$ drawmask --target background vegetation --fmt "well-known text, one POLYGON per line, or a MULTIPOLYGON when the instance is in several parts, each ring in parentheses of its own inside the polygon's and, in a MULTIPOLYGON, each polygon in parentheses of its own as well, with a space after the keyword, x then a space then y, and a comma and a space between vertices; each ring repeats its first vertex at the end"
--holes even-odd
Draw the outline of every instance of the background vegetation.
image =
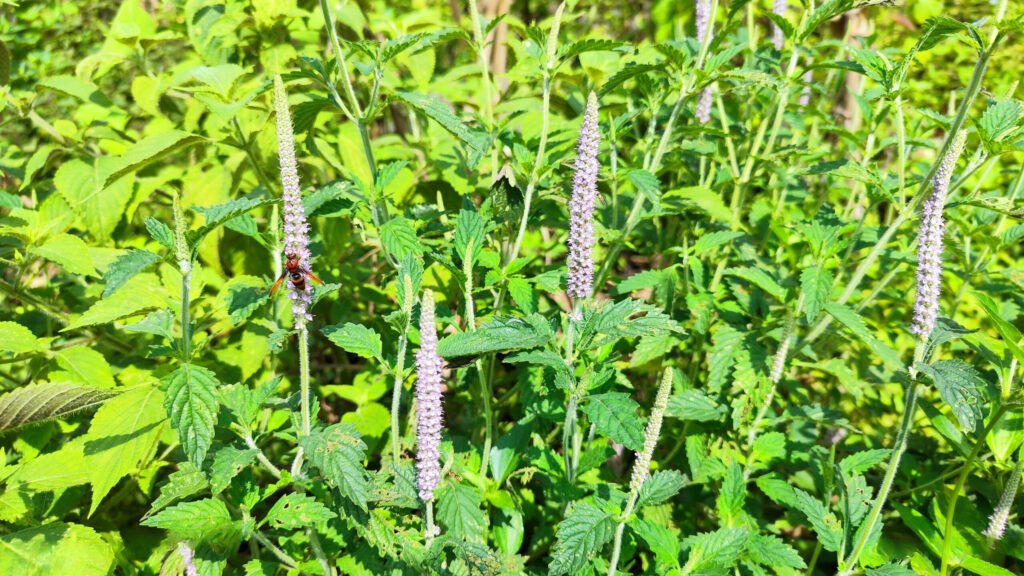
POLYGON ((0 574, 589 574, 948 574, 1008 575, 1024 571, 1024 531, 1014 524, 1024 427, 1021 399, 1023 104, 1014 98, 1021 71, 1020 8, 1012 3, 922 1, 892 6, 846 0, 797 3, 777 17, 768 2, 713 1, 714 36, 697 43, 692 2, 405 1, 129 0, 114 2, 2 2, 0 25, 0 574), (307 367, 288 305, 268 293, 284 265, 273 82, 279 73, 287 87, 316 276, 307 367), (433 290, 446 379, 436 539, 424 534, 425 509, 416 492, 415 353, 420 343, 420 293, 433 290), (600 143, 595 298, 573 303, 566 295, 567 208, 583 111, 591 91, 599 98, 600 143), (968 137, 948 194, 939 328, 925 342, 911 334, 919 210, 940 160, 960 128, 968 137), (645 487, 629 485, 665 369, 671 391, 645 487), (999 539, 985 529, 1009 485, 1009 526, 999 539), (311 379, 314 429, 306 435, 300 409, 304 373, 311 379), (696 118, 699 95, 712 89, 711 121, 696 118), (892 458, 899 429, 909 430, 903 462, 892 458), (894 472, 887 502, 877 498, 887 470, 894 472))

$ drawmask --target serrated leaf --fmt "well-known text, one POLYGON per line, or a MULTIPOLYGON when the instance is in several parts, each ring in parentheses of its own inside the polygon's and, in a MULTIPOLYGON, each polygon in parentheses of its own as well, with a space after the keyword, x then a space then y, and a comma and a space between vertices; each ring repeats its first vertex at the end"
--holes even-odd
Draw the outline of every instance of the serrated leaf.
POLYGON ((109 364, 101 353, 94 349, 86 346, 73 346, 57 351, 56 358, 58 365, 65 371, 59 376, 96 388, 112 389, 115 384, 109 364))
POLYGON ((637 413, 639 406, 628 394, 616 392, 590 395, 582 408, 599 433, 607 437, 631 450, 638 450, 642 447, 644 439, 644 431, 643 424, 637 413))
POLYGON ((714 532, 698 534, 684 539, 684 547, 689 548, 689 556, 682 572, 686 574, 699 573, 713 569, 726 569, 733 566, 746 545, 749 535, 745 528, 722 528, 714 532))
POLYGON ((105 539, 91 528, 85 526, 57 522, 0 535, 0 574, 24 576, 50 576, 62 574, 73 574, 77 576, 105 576, 113 571, 115 566, 115 556, 112 548, 105 539))
POLYGON ((733 267, 725 270, 726 275, 738 277, 753 284, 768 294, 776 298, 781 302, 786 302, 786 290, 769 274, 759 268, 746 267, 742 268, 733 267))
POLYGON ((1024 106, 1018 101, 1011 99, 993 101, 985 111, 977 124, 981 138, 991 150, 998 150, 998 144, 1017 127, 1024 116, 1024 106))
POLYGON ((821 312, 829 298, 833 281, 832 273, 819 266, 815 265, 804 269, 801 273, 801 286, 804 297, 805 316, 808 322, 813 322, 821 312))
POLYGON ((668 528, 654 522, 643 520, 634 515, 628 522, 629 527, 645 542, 654 554, 658 563, 663 564, 677 568, 681 568, 678 563, 678 559, 680 552, 680 545, 678 537, 668 528))
POLYGON ((252 276, 240 276, 231 279, 225 287, 225 294, 224 298, 231 323, 236 326, 246 321, 262 306, 270 300, 269 291, 264 287, 264 281, 252 276))
POLYGON ((410 221, 402 216, 397 216, 384 223, 380 229, 381 242, 386 252, 397 260, 402 260, 422 253, 423 249, 410 221))
POLYGON ((931 378, 944 402, 951 408, 965 432, 971 433, 984 416, 984 392, 985 382, 974 368, 960 360, 944 360, 931 364, 917 363, 916 368, 931 378))
POLYGON ((549 566, 549 574, 554 576, 580 573, 612 538, 615 527, 614 516, 589 502, 575 503, 558 526, 555 542, 549 566))
POLYGON ((801 570, 806 568, 806 564, 796 550, 777 537, 770 535, 754 534, 746 544, 746 552, 754 562, 770 568, 777 568, 781 566, 801 570))
POLYGON ((30 424, 67 417, 79 412, 95 408, 117 393, 75 383, 56 383, 50 382, 19 387, 0 397, 0 432, 9 432, 30 424))
POLYGON ((975 298, 993 323, 1002 338, 1004 344, 1018 362, 1024 364, 1024 350, 1020 347, 1022 336, 1019 330, 1012 324, 1003 318, 996 303, 988 296, 978 291, 973 291, 975 298))
POLYGON ((507 352, 534 348, 547 343, 553 336, 549 325, 543 317, 537 314, 533 314, 524 318, 511 318, 497 317, 473 331, 451 334, 438 342, 438 352, 444 359, 464 356, 477 356, 494 352, 507 352))
POLYGON ((742 468, 735 459, 728 468, 719 493, 716 499, 716 506, 720 519, 720 523, 730 527, 734 526, 740 520, 746 498, 746 487, 742 468))
POLYGON ((146 219, 145 224, 147 231, 153 239, 165 247, 171 250, 175 250, 174 237, 174 233, 166 224, 152 217, 146 219))
POLYGON ((713 249, 717 247, 731 242, 743 236, 744 232, 734 231, 716 231, 702 234, 694 245, 694 255, 699 257, 706 254, 713 249))
POLYGON ((655 64, 639 64, 631 61, 605 81, 599 92, 599 97, 603 97, 632 78, 651 72, 657 72, 661 71, 662 66, 655 64))
POLYGON ((179 539, 187 540, 194 546, 205 543, 224 546, 241 539, 242 531, 241 522, 233 520, 224 502, 217 499, 208 498, 202 500, 179 503, 141 521, 140 525, 164 529, 179 539))
POLYGON ((696 208, 709 216, 712 220, 727 223, 734 224, 734 217, 732 212, 726 205, 719 194, 708 188, 696 186, 672 190, 663 194, 660 201, 661 210, 673 214, 681 214, 696 208))
POLYGON ((207 489, 209 484, 204 473, 200 469, 190 462, 184 462, 178 465, 178 470, 168 475, 166 483, 160 487, 159 495, 154 499, 148 514, 153 514, 179 500, 193 496, 207 489))
POLYGON ((39 246, 31 248, 31 252, 59 265, 69 273, 86 276, 97 276, 89 250, 89 246, 79 237, 69 234, 58 234, 39 246))
POLYGON ((841 470, 847 474, 863 473, 887 459, 891 451, 888 449, 870 449, 854 453, 842 459, 839 464, 841 470))
POLYGON ((153 455, 165 424, 166 417, 161 407, 164 399, 161 391, 154 386, 144 386, 129 390, 109 400, 97 412, 92 420, 89 431, 84 437, 84 452, 87 459, 89 480, 94 490, 89 515, 93 514, 103 499, 121 478, 142 468, 153 455))
POLYGON ((556 58, 561 61, 564 61, 584 53, 598 51, 621 51, 629 48, 629 44, 605 38, 587 38, 563 45, 558 51, 556 58))
POLYGON ((142 273, 133 277, 121 288, 111 295, 96 302, 87 310, 61 331, 64 332, 87 326, 112 322, 149 310, 164 308, 167 302, 165 292, 154 274, 148 273, 142 273))
POLYGON ((336 517, 337 515, 313 497, 304 494, 290 493, 279 499, 267 514, 266 521, 270 526, 276 529, 293 530, 304 529, 336 517))
POLYGON ((666 412, 667 416, 684 420, 702 422, 720 421, 727 412, 726 407, 719 404, 715 399, 696 389, 689 389, 669 398, 666 412))
POLYGON ((219 227, 240 216, 248 213, 255 208, 275 203, 276 199, 263 199, 242 197, 212 206, 194 208, 204 215, 205 221, 203 225, 187 234, 187 242, 195 254, 204 238, 219 227))
POLYGON ((129 178, 123 178, 108 185, 104 184, 104 174, 114 160, 108 157, 102 157, 94 160, 91 164, 79 159, 74 159, 64 162, 56 171, 53 181, 57 190, 76 214, 86 230, 99 240, 108 238, 121 219, 132 194, 133 185, 129 178))
POLYGON ((376 359, 383 364, 382 342, 379 334, 374 330, 358 324, 350 323, 325 327, 322 331, 332 343, 347 351, 364 358, 376 359))
POLYGON ((686 485, 686 479, 680 472, 673 470, 658 470, 649 476, 643 483, 639 492, 636 505, 637 509, 647 506, 656 506, 668 501, 676 495, 686 485))
POLYGON ((786 449, 785 435, 780 432, 767 432, 757 436, 753 446, 752 457, 755 461, 766 463, 785 457, 786 449))
POLYGON ((521 278, 512 278, 508 280, 507 287, 510 295, 518 308, 522 311, 528 314, 532 314, 537 311, 538 303, 538 295, 532 284, 528 281, 521 278))
POLYGON ((712 333, 712 340, 713 346, 710 354, 709 361, 708 390, 713 393, 719 393, 724 386, 733 366, 737 350, 744 337, 742 333, 728 325, 722 324, 712 333))
POLYGON ((449 483, 442 487, 438 494, 437 510, 438 518, 445 529, 445 533, 457 540, 467 540, 472 542, 485 543, 487 533, 487 520, 481 506, 483 500, 478 490, 460 483, 449 483))
POLYGON ((627 172, 627 177, 639 193, 643 194, 652 204, 656 204, 660 201, 661 195, 661 185, 657 177, 648 171, 643 169, 635 169, 627 172))
POLYGON ((317 430, 299 441, 313 466, 317 468, 330 485, 338 489, 344 497, 365 511, 369 495, 369 483, 363 461, 367 448, 356 429, 348 423, 338 423, 321 430, 317 430))
POLYGON ((629 337, 640 337, 670 332, 684 333, 679 324, 658 307, 630 298, 625 298, 616 302, 601 304, 594 308, 585 308, 582 322, 579 326, 578 349, 587 350, 609 345, 622 338, 629 337))
POLYGON ((228 487, 233 478, 255 461, 258 451, 254 449, 242 449, 229 446, 216 450, 211 467, 210 483, 211 493, 217 495, 228 487))
POLYGON ((395 93, 396 97, 414 108, 439 124, 443 128, 452 134, 465 144, 478 155, 482 155, 487 150, 489 138, 486 133, 471 129, 465 124, 452 112, 450 108, 434 97, 419 93, 399 90, 395 93))
POLYGON ((120 256, 107 268, 103 275, 104 286, 103 297, 105 298, 111 295, 135 275, 161 260, 160 256, 146 250, 130 249, 127 253, 120 256))
POLYGON ((40 352, 46 350, 46 346, 27 328, 15 322, 7 321, 0 321, 0 352, 7 352, 15 355, 36 352, 40 352))
POLYGON ((189 364, 184 364, 162 380, 166 388, 165 406, 172 425, 178 433, 182 445, 189 460, 197 466, 201 466, 211 445, 219 404, 216 392, 219 383, 214 373, 207 369, 189 364))
POLYGON ((859 339, 866 344, 885 364, 892 371, 897 372, 904 369, 904 365, 899 356, 894 350, 882 342, 871 333, 861 317, 857 312, 847 306, 836 303, 827 303, 823 306, 827 312, 847 328, 859 339))
POLYGON ((839 521, 833 513, 828 511, 824 504, 813 496, 802 490, 793 488, 794 506, 807 517, 824 548, 830 551, 837 551, 842 543, 843 531, 839 521))
POLYGON ((107 186, 126 174, 140 170, 174 152, 202 141, 203 137, 179 130, 162 130, 138 142, 121 155, 115 158, 104 169, 102 173, 101 184, 107 186))
POLYGON ((868 576, 916 576, 916 573, 908 567, 897 563, 891 563, 875 568, 868 568, 866 572, 868 576))

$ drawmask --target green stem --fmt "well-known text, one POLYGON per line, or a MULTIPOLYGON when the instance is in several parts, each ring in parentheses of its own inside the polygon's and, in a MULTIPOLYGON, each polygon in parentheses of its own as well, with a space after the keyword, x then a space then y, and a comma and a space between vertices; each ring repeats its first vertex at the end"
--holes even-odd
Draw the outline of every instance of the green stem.
POLYGON ((639 494, 635 491, 631 491, 626 507, 616 528, 613 544, 613 548, 608 571, 606 576, 615 576, 616 574, 621 552, 622 539, 625 526, 632 514, 639 494))
POLYGON ((191 266, 182 275, 182 297, 180 310, 182 335, 181 341, 182 349, 182 358, 184 363, 188 364, 191 357, 191 332, 190 307, 190 294, 191 266))
MULTIPOLYGON (((481 108, 484 118, 488 124, 488 129, 493 128, 494 122, 492 83, 485 50, 485 41, 480 24, 480 16, 477 5, 477 0, 468 0, 473 34, 477 49, 477 57, 481 72, 481 82, 482 86, 481 97, 481 108)), ((498 165, 498 151, 497 146, 491 144, 491 182, 495 181, 497 177, 498 165)))
MULTIPOLYGON (((310 395, 309 350, 308 328, 303 321, 298 327, 299 339, 300 379, 300 438, 308 437, 311 430, 310 395)), ((301 476, 301 468, 304 452, 300 445, 291 469, 291 475, 296 476, 301 476)))
POLYGON ((534 163, 524 196, 523 212, 519 229, 511 250, 506 259, 506 267, 517 258, 528 226, 528 220, 535 188, 539 179, 540 169, 545 157, 545 151, 548 137, 551 82, 550 73, 545 69, 542 90, 542 112, 540 139, 534 163))
POLYGON ((346 57, 337 38, 335 21, 334 16, 330 8, 330 4, 329 0, 320 0, 320 6, 324 16, 328 34, 330 40, 339 66, 339 74, 347 97, 349 101, 349 110, 346 111, 352 121, 356 121, 362 117, 362 112, 357 99, 350 79, 346 57))
POLYGON ((978 438, 961 471, 951 495, 946 514, 946 520, 943 538, 943 546, 940 575, 945 576, 948 572, 952 540, 954 518, 958 500, 967 478, 973 470, 981 450, 987 444, 986 439, 988 435, 994 428, 1007 410, 1005 403, 995 413, 978 438))
POLYGON ((394 372, 394 382, 391 407, 391 444, 393 465, 397 468, 400 460, 401 448, 400 412, 401 399, 404 385, 404 366, 408 340, 408 334, 410 327, 410 318, 407 314, 404 331, 399 335, 397 355, 394 372))
POLYGON ((280 561, 291 570, 297 570, 299 567, 293 558, 292 558, 259 532, 254 532, 251 537, 258 542, 268 550, 280 561))
POLYGON ((433 500, 431 500, 426 502, 425 507, 426 507, 425 516, 426 514, 424 536, 425 534, 425 544, 428 549, 433 543, 435 529, 434 518, 433 500))
POLYGON ((332 567, 320 541, 319 537, 314 528, 310 527, 307 531, 311 547, 322 569, 325 576, 335 576, 335 569, 332 567))

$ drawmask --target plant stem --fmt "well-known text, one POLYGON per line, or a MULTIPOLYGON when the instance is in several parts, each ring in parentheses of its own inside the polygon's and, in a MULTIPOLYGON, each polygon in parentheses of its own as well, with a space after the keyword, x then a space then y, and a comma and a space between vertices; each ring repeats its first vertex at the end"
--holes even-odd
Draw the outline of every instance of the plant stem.
POLYGON ((528 224, 529 213, 531 208, 534 191, 540 176, 540 167, 544 160, 549 128, 549 121, 551 78, 550 73, 545 69, 542 90, 541 131, 537 152, 525 193, 524 198, 523 212, 519 229, 511 250, 506 259, 506 267, 518 257, 528 224))
POLYGON ((404 329, 399 336, 397 354, 394 372, 394 381, 391 408, 391 444, 393 465, 397 468, 400 460, 401 446, 400 413, 401 398, 404 385, 404 367, 407 348, 411 317, 407 315, 404 329))
MULTIPOLYGON (((485 49, 485 41, 480 24, 480 16, 477 5, 477 0, 468 0, 473 34, 477 49, 477 57, 481 72, 481 82, 482 86, 481 97, 481 110, 489 128, 493 128, 494 122, 492 84, 485 49)), ((491 144, 491 182, 495 181, 497 177, 498 165, 498 150, 496 145, 491 144)))
POLYGON ((866 519, 862 521, 857 540, 845 564, 846 568, 836 574, 842 576, 848 576, 853 574, 856 569, 859 557, 864 551, 878 521, 894 480, 911 431, 918 395, 918 385, 915 380, 908 384, 904 404, 904 410, 901 423, 892 452, 887 470, 874 503, 866 519))
POLYGON ((625 526, 632 514, 638 497, 638 492, 631 491, 626 507, 616 528, 614 537, 612 553, 607 576, 615 576, 617 572, 617 568, 620 557, 622 540, 625 526))
MULTIPOLYGON (((488 456, 492 445, 494 429, 491 397, 492 393, 489 377, 485 372, 483 360, 478 358, 475 363, 479 381, 481 397, 483 404, 485 424, 483 449, 481 455, 481 463, 480 474, 482 478, 486 478, 489 461, 488 456)), ((473 238, 466 245, 463 267, 463 272, 466 279, 464 285, 467 331, 476 332, 475 302, 473 295, 473 270, 475 242, 473 238)), ((476 0, 470 0, 472 4, 476 0)))
POLYGON ((182 297, 180 309, 182 336, 181 340, 182 350, 182 359, 184 363, 188 364, 191 357, 191 331, 190 308, 190 293, 191 267, 182 274, 182 297))
POLYGON ((314 528, 308 527, 307 532, 311 547, 316 557, 320 564, 325 576, 335 576, 335 569, 332 567, 320 541, 319 537, 314 528))
POLYGON ((994 414, 978 438, 961 471, 951 495, 946 514, 946 521, 943 536, 943 546, 940 575, 945 576, 948 572, 952 540, 954 517, 959 497, 967 478, 974 469, 975 463, 981 450, 986 444, 986 439, 988 435, 997 424, 1008 408, 1003 404, 994 414))
POLYGON ((297 570, 298 566, 292 558, 259 532, 254 532, 251 537, 269 550, 275 557, 291 570, 297 570))
MULTIPOLYGON (((304 321, 298 326, 299 340, 300 378, 300 438, 308 437, 311 430, 310 399, 309 348, 308 329, 304 321)), ((300 445, 290 471, 293 476, 300 476, 304 451, 300 445)))
POLYGON ((425 528, 424 532, 425 538, 425 544, 428 549, 433 543, 435 529, 434 520, 434 515, 433 500, 431 500, 426 502, 425 506, 426 510, 425 528))
POLYGON ((570 483, 574 483, 576 478, 576 471, 579 459, 580 442, 577 419, 578 400, 575 385, 575 372, 574 368, 575 354, 575 335, 576 319, 581 315, 582 302, 578 300, 573 302, 573 306, 567 324, 565 344, 565 356, 564 360, 570 373, 570 387, 565 419, 563 426, 563 447, 567 477, 570 483))

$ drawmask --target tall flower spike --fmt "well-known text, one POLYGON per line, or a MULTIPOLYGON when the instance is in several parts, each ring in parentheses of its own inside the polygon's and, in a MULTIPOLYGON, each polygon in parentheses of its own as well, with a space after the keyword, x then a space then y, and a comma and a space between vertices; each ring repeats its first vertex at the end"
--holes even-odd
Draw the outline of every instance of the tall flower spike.
MULTIPOLYGON (((776 50, 782 50, 784 42, 784 34, 782 29, 778 25, 773 23, 772 38, 773 44, 776 50)), ((773 5, 773 13, 778 16, 785 17, 785 14, 788 8, 788 0, 774 0, 773 5)))
MULTIPOLYGON (((698 44, 702 46, 705 41, 705 37, 710 42, 711 38, 707 37, 710 31, 711 18, 710 9, 710 0, 696 0, 695 12, 696 30, 698 44)), ((696 118, 701 124, 705 124, 710 121, 712 105, 712 87, 709 86, 704 89, 699 97, 695 113, 696 118)))
POLYGON ((671 368, 666 368, 664 372, 645 432, 643 448, 638 454, 632 470, 630 485, 631 493, 637 494, 648 475, 653 454, 660 432, 664 415, 672 388, 673 376, 671 368))
POLYGON ((990 518, 989 526, 984 533, 986 537, 999 541, 1004 535, 1008 522, 1010 513, 1018 490, 1024 465, 1024 459, 1019 459, 1008 479, 1003 493, 998 504, 990 518))
POLYGON ((918 245, 918 259, 915 306, 911 332, 922 340, 927 339, 935 327, 939 309, 939 298, 941 290, 942 258, 944 229, 943 209, 945 204, 954 168, 963 150, 966 139, 966 132, 962 130, 954 136, 948 151, 941 161, 932 180, 932 193, 923 203, 918 245))
POLYGON ((420 347, 416 355, 417 373, 416 391, 417 407, 417 450, 416 459, 418 492, 422 501, 431 502, 440 479, 440 457, 439 448, 443 423, 442 391, 442 374, 443 362, 437 351, 438 340, 435 319, 434 297, 432 290, 425 290, 422 298, 420 316, 420 347))
POLYGON ((590 92, 579 137, 571 198, 569 204, 570 225, 569 236, 568 271, 568 295, 575 299, 585 299, 592 295, 593 288, 594 262, 593 258, 594 236, 593 214, 597 197, 597 182, 599 170, 598 154, 601 137, 598 124, 598 105, 595 93, 590 92))
POLYGON ((172 206, 175 229, 175 257, 182 275, 188 275, 191 271, 191 261, 187 239, 187 222, 184 215, 177 192, 174 192, 172 196, 172 206))
MULTIPOLYGON (((283 210, 284 256, 297 255, 301 268, 309 270, 311 255, 309 249, 309 227, 302 202, 300 184, 295 153, 293 131, 285 87, 280 75, 274 77, 274 98, 278 139, 279 162, 283 192, 283 210)), ((287 282, 292 306, 294 321, 297 326, 313 319, 308 310, 312 301, 311 283, 307 282, 302 290, 297 289, 292 282, 287 282)))

